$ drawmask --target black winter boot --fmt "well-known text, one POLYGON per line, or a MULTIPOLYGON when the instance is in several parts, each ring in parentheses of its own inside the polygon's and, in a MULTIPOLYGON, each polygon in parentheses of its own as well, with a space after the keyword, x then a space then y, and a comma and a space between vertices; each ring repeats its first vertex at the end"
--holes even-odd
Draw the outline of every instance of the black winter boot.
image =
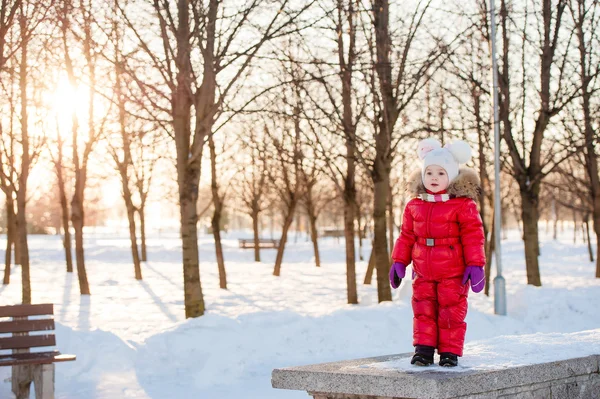
POLYGON ((440 358, 439 365, 445 367, 456 367, 458 364, 458 356, 452 353, 444 352, 445 353, 440 353, 440 358))
POLYGON ((420 345, 415 345, 415 353, 412 358, 411 363, 418 366, 427 366, 433 364, 435 348, 430 346, 420 345))

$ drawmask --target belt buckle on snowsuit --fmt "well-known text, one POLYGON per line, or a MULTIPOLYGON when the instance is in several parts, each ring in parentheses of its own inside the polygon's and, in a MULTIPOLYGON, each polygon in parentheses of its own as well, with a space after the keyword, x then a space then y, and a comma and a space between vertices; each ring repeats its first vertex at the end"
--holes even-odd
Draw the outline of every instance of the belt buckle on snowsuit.
POLYGON ((426 246, 434 246, 435 244, 435 242, 433 238, 426 238, 426 246))

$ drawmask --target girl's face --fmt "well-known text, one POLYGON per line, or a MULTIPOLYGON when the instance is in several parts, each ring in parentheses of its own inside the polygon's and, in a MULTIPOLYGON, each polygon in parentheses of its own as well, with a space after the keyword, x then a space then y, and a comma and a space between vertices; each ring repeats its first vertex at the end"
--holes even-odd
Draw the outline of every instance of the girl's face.
POLYGON ((444 190, 448 187, 449 183, 449 178, 445 169, 437 165, 431 165, 426 168, 424 175, 423 182, 426 189, 434 193, 436 193, 444 190))

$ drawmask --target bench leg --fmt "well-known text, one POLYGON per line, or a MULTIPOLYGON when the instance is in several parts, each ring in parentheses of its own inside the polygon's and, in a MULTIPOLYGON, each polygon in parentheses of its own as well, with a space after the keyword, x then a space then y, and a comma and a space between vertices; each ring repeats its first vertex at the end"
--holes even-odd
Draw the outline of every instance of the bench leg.
POLYGON ((35 394, 36 399, 54 399, 54 389, 55 371, 55 367, 54 363, 50 364, 36 365, 34 368, 33 375, 35 394))
POLYGON ((32 375, 32 366, 12 366, 12 376, 11 378, 12 390, 16 397, 16 399, 28 399, 30 394, 30 386, 33 378, 32 375))

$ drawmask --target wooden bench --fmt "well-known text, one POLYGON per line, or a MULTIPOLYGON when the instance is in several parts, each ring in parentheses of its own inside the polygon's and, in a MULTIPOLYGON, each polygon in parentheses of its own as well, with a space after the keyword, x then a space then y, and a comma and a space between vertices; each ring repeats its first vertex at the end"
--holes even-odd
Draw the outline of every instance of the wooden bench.
POLYGON ((344 237, 345 235, 345 230, 343 229, 325 229, 322 234, 321 236, 325 238, 326 237, 333 237, 337 238, 344 237))
MULTIPOLYGON (((259 239, 259 248, 276 248, 279 246, 280 240, 274 239, 259 239)), ((254 239, 239 239, 239 248, 246 249, 255 247, 255 243, 254 239)))
POLYGON ((55 334, 49 333, 55 329, 53 317, 53 304, 38 304, 32 305, 25 304, 21 305, 0 306, 0 366, 12 366, 12 390, 15 394, 17 399, 24 399, 29 398, 30 384, 34 383, 36 399, 54 399, 54 363, 58 362, 73 361, 77 359, 75 355, 61 354, 58 350, 48 349, 42 351, 30 352, 32 348, 54 347, 56 343, 55 334), (45 333, 28 335, 31 332, 41 332, 45 333), (29 318, 31 316, 46 316, 43 318, 38 317, 29 318))

